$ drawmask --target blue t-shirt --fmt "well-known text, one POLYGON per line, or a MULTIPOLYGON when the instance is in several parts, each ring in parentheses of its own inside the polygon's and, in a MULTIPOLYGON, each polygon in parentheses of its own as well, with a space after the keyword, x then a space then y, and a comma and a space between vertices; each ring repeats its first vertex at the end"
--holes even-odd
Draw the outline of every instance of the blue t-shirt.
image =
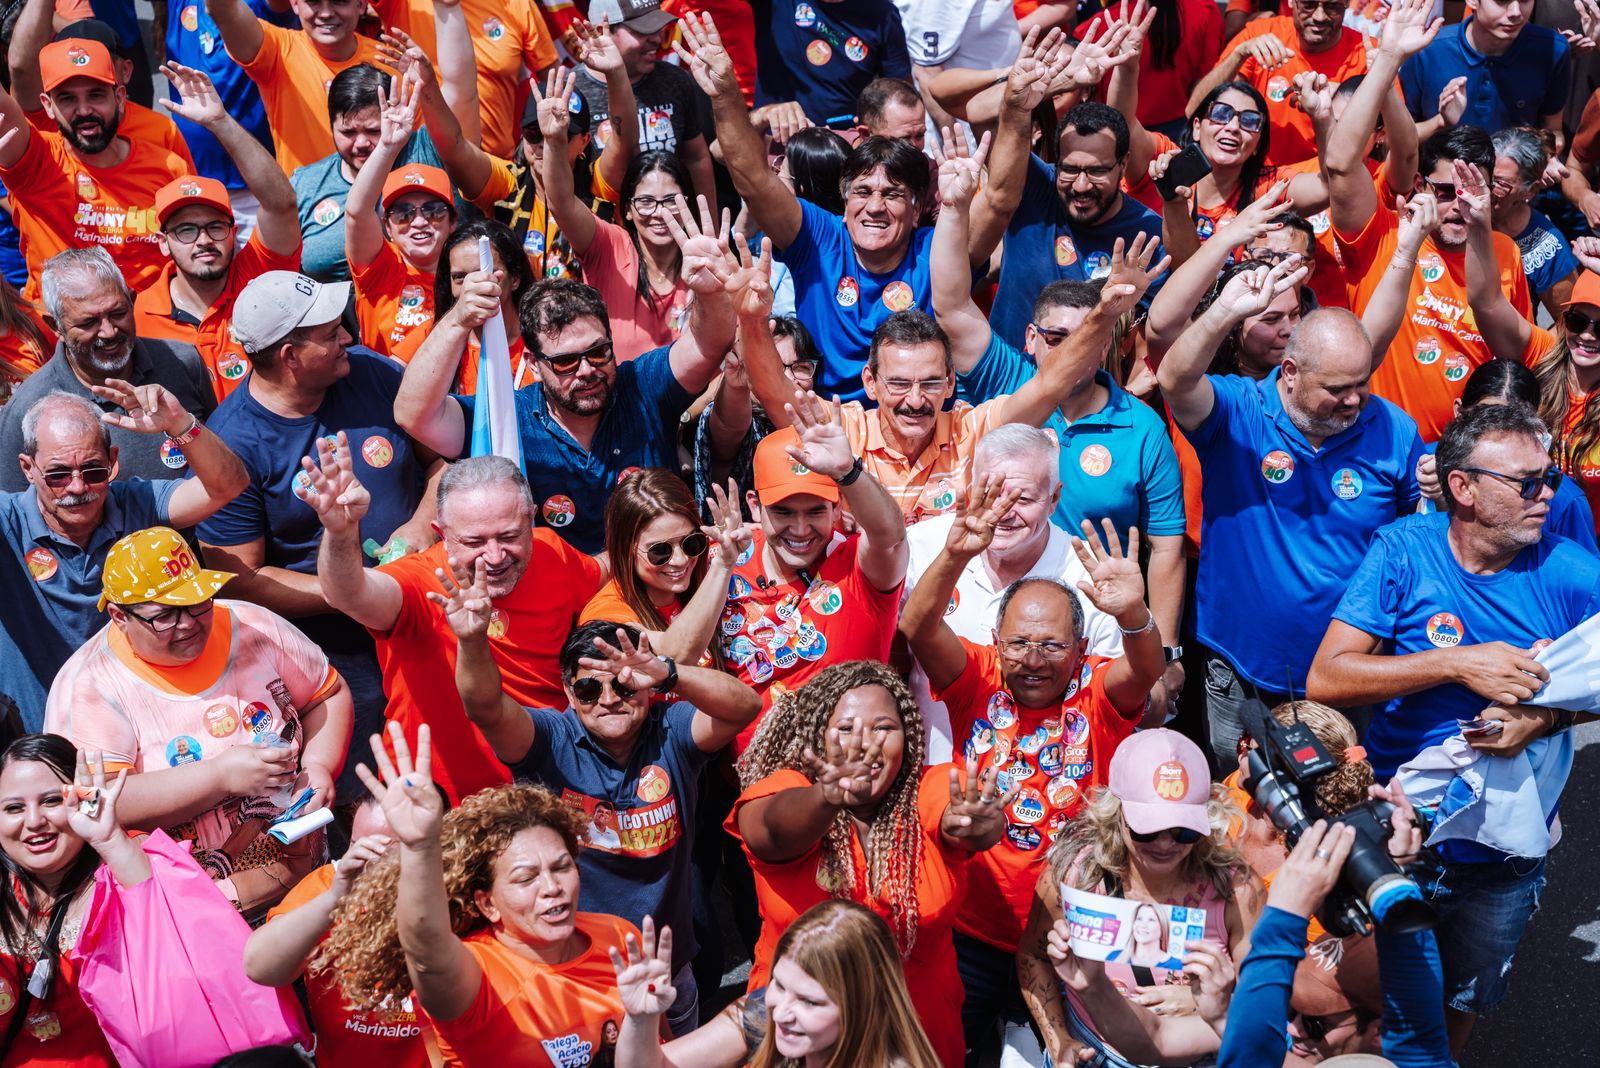
MULTIPOLYGON (((542 383, 536 382, 515 392, 516 416, 527 475, 537 507, 536 524, 550 527, 583 553, 596 554, 604 549, 604 513, 611 489, 634 468, 659 467, 677 470, 677 432, 682 414, 695 398, 679 384, 669 363, 670 347, 662 347, 618 366, 612 397, 595 431, 589 450, 584 449, 548 414, 542 383)), ((467 427, 471 426, 477 397, 458 396, 467 427)))
MULTIPOLYGON (((1600 554, 1600 546, 1597 542, 1593 514, 1586 496, 1577 480, 1569 476, 1564 477, 1553 493, 1544 528, 1545 532, 1573 541, 1591 553, 1600 554)), ((1424 498, 1419 509, 1425 514, 1439 511, 1438 505, 1432 500, 1424 498)), ((1433 455, 1438 447, 1437 442, 1424 445, 1425 452, 1433 455)))
POLYGON ((1390 402, 1372 396, 1353 425, 1313 449, 1283 407, 1278 390, 1279 369, 1259 382, 1240 376, 1208 376, 1216 401, 1207 418, 1187 434, 1204 471, 1202 536, 1196 598, 1198 637, 1257 687, 1281 693, 1290 683, 1301 688, 1333 612, 1365 554, 1373 533, 1416 508, 1420 495, 1414 472, 1422 446, 1415 421, 1390 402))
MULTIPOLYGON (((9 283, 19 289, 26 285, 29 274, 28 265, 20 251, 20 233, 15 224, 9 211, 0 208, 0 275, 9 283)), ((5 188, 4 183, 0 181, 0 197, 9 198, 9 191, 5 188)))
POLYGON ((1566 238, 1546 216, 1536 210, 1531 210, 1528 226, 1515 238, 1520 253, 1530 292, 1536 295, 1546 292, 1579 269, 1579 265, 1566 238))
POLYGON ((1473 19, 1442 28, 1432 44, 1404 62, 1399 75, 1404 98, 1413 117, 1420 121, 1437 115, 1439 94, 1456 77, 1466 77, 1466 106, 1459 124, 1477 126, 1491 132, 1515 126, 1535 126, 1542 117, 1562 112, 1567 105, 1572 75, 1571 48, 1554 29, 1528 23, 1506 52, 1498 56, 1485 56, 1470 45, 1465 34, 1473 19))
POLYGON ((579 909, 616 915, 638 926, 646 915, 673 931, 674 969, 692 961, 698 949, 694 934, 692 865, 700 771, 714 754, 703 753, 691 737, 695 706, 681 701, 651 709, 627 766, 620 766, 589 736, 574 710, 527 709, 535 724, 535 738, 529 753, 510 769, 514 779, 539 783, 559 793, 564 802, 581 811, 590 823, 584 850, 578 855, 582 887, 579 909))
POLYGON ((16 700, 29 730, 41 729, 46 695, 59 669, 107 620, 97 604, 102 592, 102 567, 107 550, 122 536, 154 526, 169 524, 169 502, 180 482, 132 478, 109 482, 103 519, 83 548, 57 534, 44 522, 33 486, 23 491, 0 494, 0 526, 6 549, 0 552, 0 603, 4 604, 5 628, 23 655, 0 657, 0 691, 16 700))
MULTIPOLYGON (((227 111, 271 153, 274 149, 269 123, 256 84, 228 54, 222 42, 220 32, 202 0, 186 0, 176 12, 169 11, 165 50, 170 61, 203 71, 213 82, 227 111)), ((244 190, 247 185, 228 153, 208 130, 173 113, 171 117, 189 147, 199 174, 219 181, 232 190, 244 190)), ((253 14, 271 24, 288 28, 299 24, 292 12, 274 13, 266 0, 245 0, 253 14)), ((325 122, 326 115, 306 116, 305 121, 325 122)), ((171 100, 181 99, 177 89, 169 86, 171 100)))
POLYGON ((875 77, 911 78, 911 66, 899 11, 890 0, 771 0, 770 33, 756 33, 757 76, 756 97, 759 105, 796 100, 810 119, 818 125, 854 120, 858 95, 875 77))
MULTIPOLYGON (((1471 574, 1460 566, 1448 544, 1449 516, 1439 513, 1405 518, 1378 532, 1337 607, 1334 618, 1384 641, 1387 651, 1397 656, 1502 641, 1523 649, 1540 640, 1557 638, 1600 610, 1600 561, 1568 540, 1548 535, 1518 554, 1510 566, 1492 575, 1471 574)), ((1460 684, 1450 683, 1400 697, 1375 716, 1364 741, 1374 771, 1383 782, 1406 760, 1457 733, 1457 719, 1472 719, 1491 703, 1460 684)))
POLYGON ((861 266, 842 218, 802 200, 802 224, 793 241, 775 256, 789 267, 793 277, 797 316, 811 333, 823 360, 817 379, 817 394, 867 402, 861 377, 874 331, 896 311, 931 307, 930 254, 932 227, 918 227, 903 260, 892 272, 871 274, 861 266))
POLYGON ((225 547, 265 539, 265 564, 302 573, 314 573, 323 528, 314 510, 292 492, 294 486, 305 482, 301 458, 315 455, 315 441, 344 430, 348 437, 355 476, 371 494, 371 506, 359 525, 361 538, 384 546, 396 528, 411 519, 420 501, 424 478, 410 439, 394 420, 393 408, 402 375, 398 365, 367 350, 353 347, 349 352, 350 373, 331 387, 313 416, 290 419, 270 411, 251 395, 249 377, 219 407, 207 425, 240 456, 251 478, 245 491, 198 527, 201 541, 225 547))
MULTIPOLYGON (((1048 283, 1059 280, 1094 280, 1108 274, 1111 254, 1118 237, 1130 244, 1141 233, 1161 237, 1161 217, 1133 198, 1122 193, 1120 208, 1102 223, 1088 227, 1070 221, 1056 187, 1056 167, 1030 155, 1022 198, 1007 227, 999 280, 990 317, 992 328, 1012 347, 1022 347, 1036 297, 1048 283)), ((1154 298, 1166 276, 1154 282, 1145 299, 1154 298)))
MULTIPOLYGON (((1059 466, 1063 492, 1051 521, 1072 532, 1079 533, 1081 520, 1088 519, 1099 529, 1100 519, 1110 517, 1122 537, 1131 526, 1148 535, 1182 535, 1186 524, 1180 466, 1165 424, 1155 412, 1128 393, 1103 370, 1096 373, 1096 382, 1111 392, 1105 407, 1071 423, 1054 410, 1045 425, 1061 443, 1059 466)), ((957 377, 957 396, 975 405, 1018 390, 1037 373, 1034 361, 993 334, 987 349, 971 372, 957 377)))

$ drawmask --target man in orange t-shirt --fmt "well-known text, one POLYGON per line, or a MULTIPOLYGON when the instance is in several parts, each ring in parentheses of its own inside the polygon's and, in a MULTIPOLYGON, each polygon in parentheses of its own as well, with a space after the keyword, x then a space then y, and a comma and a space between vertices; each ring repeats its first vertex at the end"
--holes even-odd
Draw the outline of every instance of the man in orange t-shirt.
POLYGON ((354 65, 374 62, 378 43, 355 32, 365 5, 361 0, 333 0, 315 5, 315 20, 310 2, 295 0, 293 7, 302 20, 303 30, 287 30, 260 20, 243 0, 206 0, 207 10, 218 27, 228 52, 259 87, 276 145, 278 162, 286 174, 327 157, 335 150, 330 126, 325 120, 328 88, 334 76, 354 65))
POLYGON ((318 577, 327 602, 373 631, 388 701, 387 718, 398 722, 414 744, 417 727, 428 722, 433 736, 433 775, 453 800, 511 779, 480 731, 468 721, 455 684, 456 637, 432 597, 445 592, 436 570, 470 571, 480 558, 486 564, 492 613, 487 635, 507 694, 527 707, 564 708, 567 703, 559 666, 559 652, 582 609, 600 586, 600 565, 548 529, 532 530, 534 503, 526 480, 512 461, 488 455, 459 461, 447 469, 438 486, 439 509, 435 527, 443 540, 428 550, 373 569, 363 568, 358 524, 369 499, 348 468, 311 472, 302 499, 316 511, 325 529, 318 554, 318 577))
MULTIPOLYGON (((99 42, 74 40, 48 44, 39 55, 44 107, 60 132, 35 132, 16 98, 0 90, 0 132, 15 131, 7 144, 0 146, 0 179, 8 189, 23 258, 36 266, 65 249, 97 244, 107 249, 135 293, 151 282, 161 269, 163 257, 155 238, 154 192, 187 170, 180 158, 156 146, 118 135, 125 93, 117 83, 109 52, 99 42)), ((36 300, 39 296, 38 273, 31 274, 23 295, 36 300)))
POLYGON ((239 248, 231 203, 225 186, 213 179, 186 173, 156 192, 155 209, 160 229, 157 241, 170 260, 155 282, 135 297, 135 316, 141 336, 169 338, 193 344, 203 357, 219 402, 243 381, 251 363, 230 329, 234 300, 249 281, 268 270, 299 270, 301 241, 293 188, 266 149, 230 116, 206 74, 184 68, 174 74, 183 102, 171 105, 174 111, 211 132, 230 155, 259 205, 256 225, 244 249, 239 248))

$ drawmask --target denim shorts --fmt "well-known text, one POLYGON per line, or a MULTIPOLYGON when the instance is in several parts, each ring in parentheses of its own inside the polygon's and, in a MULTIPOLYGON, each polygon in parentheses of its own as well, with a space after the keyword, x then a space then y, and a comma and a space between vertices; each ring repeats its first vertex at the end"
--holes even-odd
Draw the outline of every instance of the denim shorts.
POLYGON ((1538 906, 1545 879, 1545 857, 1482 863, 1446 863, 1438 876, 1421 886, 1439 916, 1435 931, 1441 959, 1447 1004, 1456 1011, 1475 1014, 1488 1011, 1504 1001, 1508 992, 1508 976, 1518 944, 1538 906))

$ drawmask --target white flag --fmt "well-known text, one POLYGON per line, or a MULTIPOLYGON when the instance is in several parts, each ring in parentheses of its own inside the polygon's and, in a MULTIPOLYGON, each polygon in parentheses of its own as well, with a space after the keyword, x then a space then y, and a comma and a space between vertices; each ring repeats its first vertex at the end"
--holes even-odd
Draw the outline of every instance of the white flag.
MULTIPOLYGON (((501 311, 497 311, 482 329, 470 455, 498 455, 510 459, 525 471, 515 411, 513 374, 501 311)), ((493 271, 489 237, 479 237, 480 270, 493 271)))

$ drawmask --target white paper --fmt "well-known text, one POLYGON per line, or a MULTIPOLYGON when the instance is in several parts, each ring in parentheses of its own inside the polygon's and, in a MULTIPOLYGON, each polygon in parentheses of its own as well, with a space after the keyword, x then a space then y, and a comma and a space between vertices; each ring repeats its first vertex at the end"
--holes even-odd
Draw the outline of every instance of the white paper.
POLYGON ((291 844, 325 826, 333 821, 333 814, 330 808, 322 807, 305 815, 273 824, 267 831, 269 836, 284 845, 291 844))
POLYGON ((1188 944, 1205 939, 1205 909, 1151 903, 1107 896, 1062 885, 1062 899, 1071 933, 1070 944, 1074 954, 1083 959, 1120 962, 1132 965, 1180 970, 1188 944))

